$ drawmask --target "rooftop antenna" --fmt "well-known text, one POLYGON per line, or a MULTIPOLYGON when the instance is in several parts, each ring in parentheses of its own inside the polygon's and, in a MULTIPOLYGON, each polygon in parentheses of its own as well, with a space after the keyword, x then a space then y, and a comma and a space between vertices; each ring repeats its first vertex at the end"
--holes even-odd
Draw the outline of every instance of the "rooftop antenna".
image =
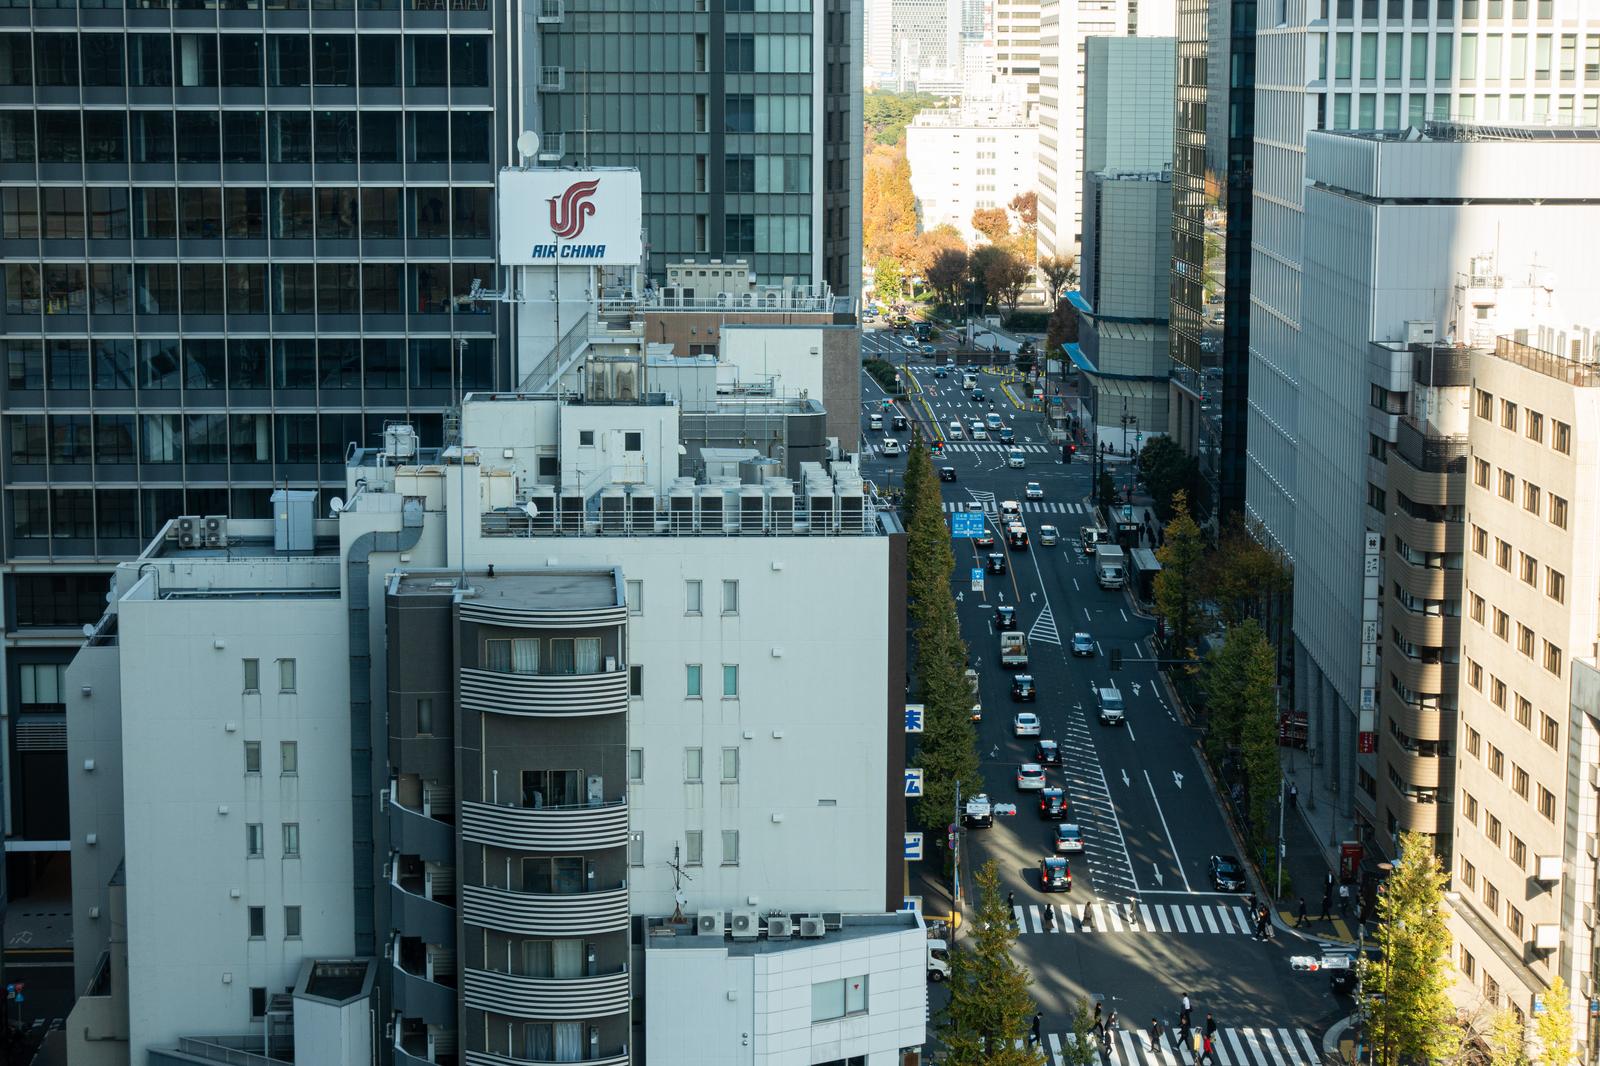
POLYGON ((684 872, 680 859, 680 845, 675 841, 673 851, 673 858, 667 863, 673 874, 674 887, 675 909, 670 920, 674 923, 680 923, 685 920, 682 908, 687 902, 687 895, 682 891, 681 884, 682 880, 693 880, 684 872))
POLYGON ((588 109, 589 99, 587 75, 588 71, 583 70, 583 81, 584 85, 583 94, 583 165, 586 170, 589 166, 589 142, 588 109))
POLYGON ((516 147, 519 154, 519 167, 527 170, 530 158, 535 160, 539 143, 538 135, 530 130, 523 130, 516 140, 516 147))

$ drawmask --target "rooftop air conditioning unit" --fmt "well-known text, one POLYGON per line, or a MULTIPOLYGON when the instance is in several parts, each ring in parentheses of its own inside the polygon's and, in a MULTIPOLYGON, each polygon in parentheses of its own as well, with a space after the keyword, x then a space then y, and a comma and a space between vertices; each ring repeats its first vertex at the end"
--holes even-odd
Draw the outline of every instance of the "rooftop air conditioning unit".
POLYGON ((799 919, 798 934, 801 938, 821 938, 825 936, 826 930, 826 924, 820 916, 804 916, 799 919))
POLYGON ((767 934, 769 939, 787 939, 793 934, 793 923, 791 919, 785 916, 772 916, 767 919, 767 934))
POLYGON ((225 548, 228 544, 228 516, 204 516, 203 523, 203 539, 205 546, 210 547, 225 548))
POLYGON ((742 940, 755 939, 759 934, 759 917, 758 912, 751 910, 741 910, 732 912, 730 924, 730 934, 735 939, 742 940))
POLYGON ((194 516, 182 516, 177 519, 177 536, 179 548, 199 548, 203 542, 203 536, 201 530, 201 518, 194 516))
POLYGON ((722 911, 700 912, 696 918, 696 931, 698 935, 721 936, 724 929, 724 915, 722 911))

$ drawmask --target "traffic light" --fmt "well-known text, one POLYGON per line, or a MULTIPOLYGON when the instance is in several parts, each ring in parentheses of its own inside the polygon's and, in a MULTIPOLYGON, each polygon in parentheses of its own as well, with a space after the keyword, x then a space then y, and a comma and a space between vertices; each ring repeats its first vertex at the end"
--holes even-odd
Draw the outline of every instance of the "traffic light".
POLYGON ((1119 649, 1112 649, 1110 653, 1110 670, 1114 672, 1120 671, 1122 663, 1122 651, 1119 649))

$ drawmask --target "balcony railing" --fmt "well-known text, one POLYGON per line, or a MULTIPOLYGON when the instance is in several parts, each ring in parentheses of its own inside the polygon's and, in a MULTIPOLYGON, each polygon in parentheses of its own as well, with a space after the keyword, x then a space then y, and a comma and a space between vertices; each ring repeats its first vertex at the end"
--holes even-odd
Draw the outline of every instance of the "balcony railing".
POLYGON ((569 852, 626 846, 628 831, 628 810, 625 798, 598 805, 533 808, 469 801, 462 802, 462 838, 468 841, 523 851, 540 852, 569 852))
POLYGON ((396 850, 436 862, 453 862, 455 829, 450 821, 427 815, 407 807, 392 797, 389 804, 391 841, 396 850))
MULTIPOLYGON (((462 1056, 463 1066, 556 1066, 555 1060, 535 1060, 478 1051, 463 1051, 462 1056)), ((630 1059, 626 1049, 617 1049, 609 1052, 602 1052, 597 1058, 587 1058, 580 1060, 581 1066, 628 1066, 630 1059)))
POLYGON ((462 998, 466 1007, 526 1018, 575 1021, 627 1013, 630 1003, 630 977, 625 967, 606 974, 565 979, 532 978, 498 971, 471 969, 465 970, 462 998))
POLYGON ((587 674, 526 674, 464 668, 461 672, 462 705, 464 710, 514 715, 545 715, 563 717, 593 716, 627 712, 629 697, 629 673, 625 670, 587 674))
POLYGON ((461 887, 461 913, 464 921, 477 926, 517 935, 565 937, 627 931, 629 923, 629 895, 625 886, 603 891, 565 894, 539 894, 514 891, 488 886, 465 885, 461 887))
POLYGON ((1536 348, 1507 337, 1498 337, 1495 346, 1496 356, 1575 387, 1600 387, 1600 363, 1581 363, 1551 352, 1536 348))
POLYGON ((1402 458, 1416 469, 1432 473, 1465 475, 1468 449, 1466 436, 1434 436, 1423 433, 1409 417, 1402 417, 1397 424, 1396 447, 1402 458))

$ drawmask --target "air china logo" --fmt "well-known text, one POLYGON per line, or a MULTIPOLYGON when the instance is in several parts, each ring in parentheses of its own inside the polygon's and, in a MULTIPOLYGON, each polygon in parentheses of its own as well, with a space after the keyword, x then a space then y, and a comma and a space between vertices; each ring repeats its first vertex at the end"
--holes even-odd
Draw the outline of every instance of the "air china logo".
POLYGON ((595 213, 596 208, 591 199, 599 188, 599 178, 575 183, 567 188, 559 197, 552 197, 548 199, 550 226, 553 235, 562 240, 568 240, 576 237, 581 233, 588 218, 595 213))

